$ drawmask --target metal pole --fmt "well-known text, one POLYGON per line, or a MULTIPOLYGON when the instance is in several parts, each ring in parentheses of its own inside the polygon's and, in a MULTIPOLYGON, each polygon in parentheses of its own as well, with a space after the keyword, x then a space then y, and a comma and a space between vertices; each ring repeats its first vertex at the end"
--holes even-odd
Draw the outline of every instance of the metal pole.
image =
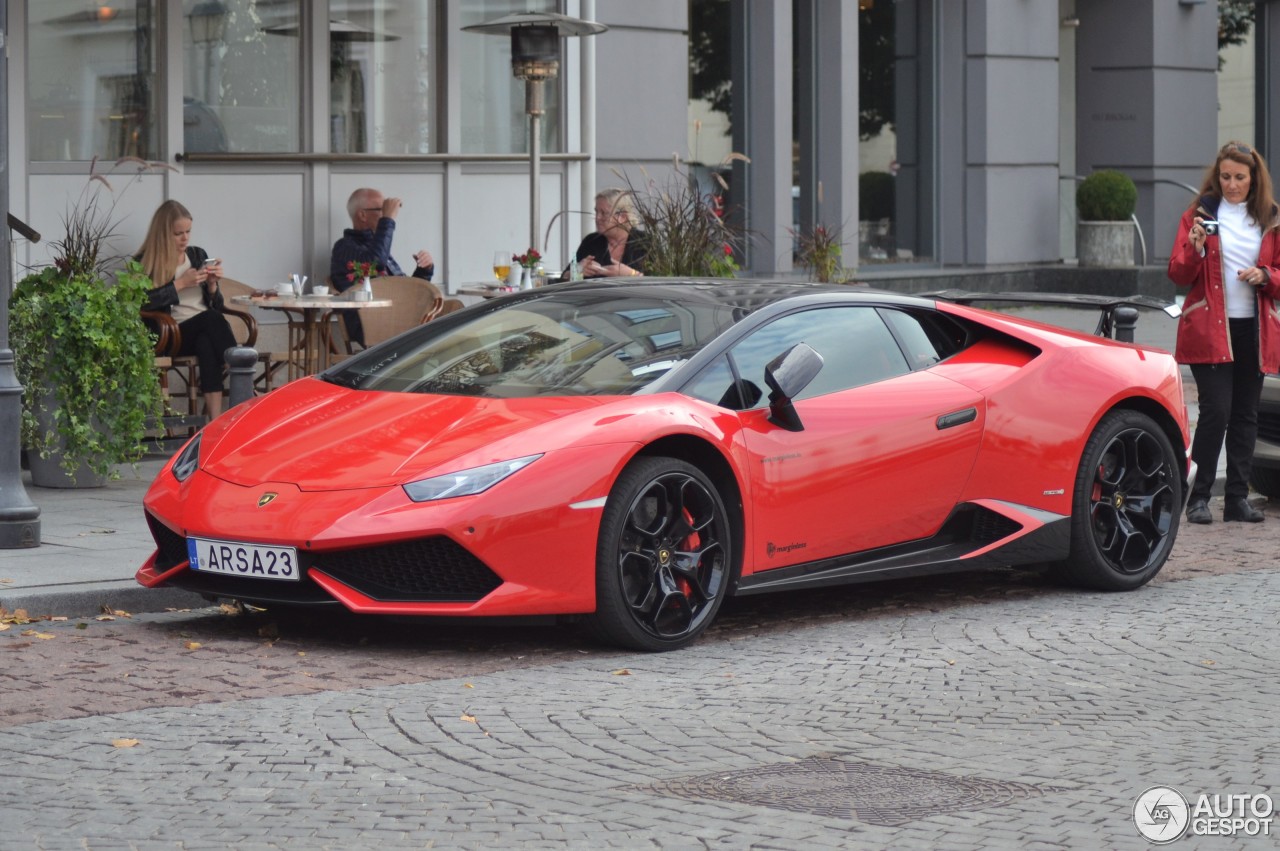
MULTIPOLYGON (((14 363, 14 353, 9 347, 9 317, 8 302, 12 287, 11 234, 5 229, 0 240, 0 549, 36 547, 40 545, 40 511, 27 497, 21 477, 20 450, 20 434, 22 386, 18 383, 14 363)), ((7 3, 0 1, 0 207, 8 216, 9 208, 8 98, 7 3)))
POLYGON ((539 190, 541 149, 540 128, 540 121, 543 111, 542 80, 526 80, 526 101, 527 111, 530 117, 530 177, 531 183, 530 196, 531 202, 529 247, 540 246, 539 238, 540 226, 539 220, 540 200, 539 190))

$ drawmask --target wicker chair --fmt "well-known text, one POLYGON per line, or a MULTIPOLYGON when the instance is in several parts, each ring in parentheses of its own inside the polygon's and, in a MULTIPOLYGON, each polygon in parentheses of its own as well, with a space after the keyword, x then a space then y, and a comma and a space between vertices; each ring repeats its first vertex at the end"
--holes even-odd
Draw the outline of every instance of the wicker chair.
MULTIPOLYGON (((433 284, 422 279, 408 276, 384 276, 370 279, 374 299, 391 299, 395 304, 389 308, 377 308, 360 311, 366 345, 371 346, 391 338, 414 326, 430 321, 442 313, 445 300, 439 289, 433 284)), ((345 339, 345 325, 339 321, 338 326, 344 338, 346 350, 349 354, 353 350, 350 341, 345 339)))

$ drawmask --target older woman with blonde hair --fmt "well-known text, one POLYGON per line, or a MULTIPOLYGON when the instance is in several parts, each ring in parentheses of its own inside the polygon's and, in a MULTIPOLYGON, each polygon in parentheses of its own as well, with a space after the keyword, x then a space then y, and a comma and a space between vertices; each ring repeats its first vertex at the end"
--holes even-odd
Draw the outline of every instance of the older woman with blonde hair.
POLYGON ((632 193, 625 189, 611 188, 599 192, 595 197, 595 231, 587 235, 578 247, 575 258, 581 265, 583 277, 631 277, 643 274, 644 254, 643 233, 637 226, 639 218, 632 193))
POLYGON ((198 364, 200 387, 208 417, 212 419, 223 411, 223 393, 224 351, 236 345, 234 335, 221 310, 225 301, 218 285, 222 270, 220 260, 209 259, 206 250, 190 244, 192 217, 186 207, 174 199, 163 203, 154 213, 142 246, 135 256, 155 285, 143 310, 169 313, 178 324, 181 337, 180 355, 195 355, 198 364))

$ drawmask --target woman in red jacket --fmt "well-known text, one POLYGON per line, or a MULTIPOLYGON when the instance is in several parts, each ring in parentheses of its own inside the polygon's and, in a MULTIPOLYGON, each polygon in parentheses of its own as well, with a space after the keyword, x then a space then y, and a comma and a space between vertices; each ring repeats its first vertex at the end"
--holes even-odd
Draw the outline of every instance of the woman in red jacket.
POLYGON ((1199 197, 1182 216, 1167 272, 1176 285, 1188 287, 1179 324, 1175 355, 1178 362, 1190 365, 1198 392, 1199 414, 1192 445, 1192 459, 1199 466, 1186 509, 1188 522, 1211 524, 1208 502, 1224 440, 1227 452, 1224 521, 1262 522, 1264 515, 1247 501, 1263 373, 1280 371, 1280 218, 1268 169, 1261 155, 1247 144, 1231 141, 1220 149, 1202 184, 1199 197))

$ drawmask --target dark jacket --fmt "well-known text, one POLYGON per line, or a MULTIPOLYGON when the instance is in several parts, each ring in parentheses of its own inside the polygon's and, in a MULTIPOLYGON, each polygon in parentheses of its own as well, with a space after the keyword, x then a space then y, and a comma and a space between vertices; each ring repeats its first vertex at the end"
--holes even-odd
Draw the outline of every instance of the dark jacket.
MULTIPOLYGON (((344 291, 359 281, 350 277, 351 271, 348 267, 349 262, 374 263, 381 275, 401 276, 405 274, 391 255, 391 245, 395 230, 395 221, 388 217, 381 217, 374 230, 363 230, 345 229, 341 238, 334 244, 331 256, 330 282, 339 291, 344 291)), ((431 281, 435 266, 421 267, 415 266, 411 276, 431 281)), ((355 315, 355 311, 345 311, 344 315, 355 315)))
MULTIPOLYGON (((1220 238, 1216 233, 1205 238, 1203 258, 1190 243, 1189 234, 1194 218, 1216 219, 1220 200, 1212 195, 1203 195, 1197 206, 1183 213, 1168 265, 1168 276, 1177 286, 1190 288, 1185 297, 1178 327, 1175 357, 1179 363, 1224 363, 1233 361, 1229 337, 1220 238)), ((1259 368, 1264 374, 1280 371, 1280 253, 1280 222, 1263 232, 1257 265, 1265 270, 1268 281, 1257 289, 1259 328, 1259 368)))
MULTIPOLYGON (((179 303, 179 295, 173 279, 165 284, 150 290, 147 302, 143 305, 142 310, 170 313, 173 306, 179 303)), ((211 294, 202 282, 202 300, 206 308, 220 311, 224 305, 224 300, 220 289, 211 294)), ((208 256, 205 250, 196 246, 187 246, 186 255, 192 267, 198 269, 208 256)), ((133 259, 140 261, 142 255, 135 255, 133 259)))
MULTIPOLYGON (((591 256, 602 265, 611 265, 613 260, 609 252, 607 237, 598 232, 592 232, 583 239, 577 250, 575 259, 579 262, 591 256)), ((632 230, 629 234, 620 259, 623 264, 640 272, 644 272, 644 231, 632 230)))

